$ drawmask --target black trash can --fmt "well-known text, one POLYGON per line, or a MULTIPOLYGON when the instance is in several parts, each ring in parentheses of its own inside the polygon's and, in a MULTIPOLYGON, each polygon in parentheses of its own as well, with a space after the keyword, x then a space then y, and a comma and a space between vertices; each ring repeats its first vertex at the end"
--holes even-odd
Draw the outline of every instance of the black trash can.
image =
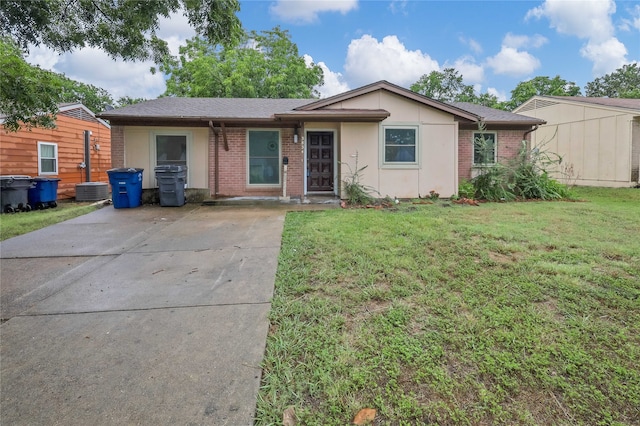
POLYGON ((31 207, 28 202, 28 192, 33 183, 32 177, 20 175, 12 175, 10 176, 0 176, 0 205, 3 213, 12 213, 18 211, 30 211, 31 207))
POLYGON ((185 191, 185 187, 187 171, 187 167, 180 165, 163 165, 155 167, 155 175, 158 182, 160 205, 163 206, 183 206, 186 202, 185 191))
POLYGON ((112 199, 114 208, 118 209, 123 208, 134 208, 141 205, 142 191, 142 168, 115 168, 107 171, 112 189, 112 199))

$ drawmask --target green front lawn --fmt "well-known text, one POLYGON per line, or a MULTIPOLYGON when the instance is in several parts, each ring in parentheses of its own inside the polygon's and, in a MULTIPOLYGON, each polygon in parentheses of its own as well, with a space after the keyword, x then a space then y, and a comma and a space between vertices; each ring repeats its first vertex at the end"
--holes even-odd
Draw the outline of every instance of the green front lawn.
POLYGON ((80 216, 95 210, 102 205, 93 205, 96 203, 67 201, 59 201, 57 207, 43 210, 34 210, 29 212, 9 213, 4 213, 0 215, 0 241, 40 229, 56 223, 71 219, 75 217, 80 216))
POLYGON ((283 424, 283 412, 292 407, 299 425, 348 425, 361 408, 377 409, 374 424, 531 424, 640 424, 640 189, 581 189, 574 190, 582 202, 485 203, 478 207, 453 205, 443 200, 431 205, 403 203, 396 209, 352 209, 288 213, 286 220, 272 307, 262 383, 256 416, 258 424, 283 424))

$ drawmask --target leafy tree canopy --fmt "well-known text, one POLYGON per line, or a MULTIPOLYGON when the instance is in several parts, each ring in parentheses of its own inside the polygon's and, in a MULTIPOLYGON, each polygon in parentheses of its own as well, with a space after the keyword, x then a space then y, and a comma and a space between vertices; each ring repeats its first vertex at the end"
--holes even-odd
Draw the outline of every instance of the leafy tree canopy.
POLYGON ((291 41, 288 31, 277 28, 259 33, 252 31, 244 36, 241 42, 232 46, 215 46, 197 37, 187 41, 187 45, 181 48, 179 59, 174 58, 165 62, 159 69, 170 76, 167 82, 166 96, 202 97, 286 98, 310 98, 318 95, 314 87, 323 83, 322 69, 315 64, 307 65, 304 57, 299 55, 297 46, 291 41))
POLYGON ((537 95, 544 96, 581 96, 580 89, 575 83, 563 79, 559 76, 552 78, 545 76, 539 76, 530 80, 519 83, 514 90, 511 91, 511 100, 506 102, 505 106, 507 110, 513 110, 532 97, 537 95))
POLYGON ((54 74, 30 65, 23 59, 21 50, 15 43, 5 38, 0 38, 0 112, 3 116, 5 129, 11 131, 18 131, 23 123, 28 128, 37 126, 46 127, 55 127, 55 118, 60 100, 59 94, 62 90, 62 81, 54 74))
POLYGON ((413 91, 419 93, 433 99, 444 102, 464 101, 472 98, 474 93, 472 86, 463 84, 463 77, 458 71, 453 68, 445 68, 442 72, 438 71, 432 71, 431 73, 423 75, 419 80, 409 88, 413 91))
POLYGON ((60 52, 65 52, 88 46, 99 48, 115 58, 122 58, 126 60, 142 60, 151 59, 158 63, 169 53, 167 43, 156 36, 159 19, 182 10, 197 33, 213 42, 233 42, 241 33, 241 24, 236 15, 240 8, 238 0, 163 0, 141 1, 85 0, 1 0, 0 5, 0 35, 13 38, 21 48, 26 48, 30 44, 48 46, 60 52))
POLYGON ((458 71, 453 68, 445 68, 442 72, 438 71, 432 71, 429 75, 425 74, 415 83, 409 88, 413 91, 442 102, 468 102, 500 109, 501 105, 496 96, 488 93, 477 95, 474 90, 473 86, 464 84, 463 77, 458 71))
POLYGON ((613 72, 588 83, 585 87, 586 96, 593 97, 628 98, 640 98, 640 67, 638 63, 634 63, 625 65, 613 72))
MULTIPOLYGON (((127 60, 152 60, 159 64, 169 55, 168 44, 156 35, 159 20, 181 9, 198 35, 208 38, 211 43, 234 44, 243 34, 240 21, 236 15, 240 8, 238 0, 163 0, 141 1, 87 0, 1 0, 0 6, 0 114, 5 116, 5 129, 16 131, 22 126, 54 126, 58 103, 67 100, 60 93, 83 91, 53 74, 27 64, 23 56, 30 44, 47 46, 61 53, 89 46, 100 48, 112 57, 127 60)), ((99 98, 106 94, 92 88, 81 101, 94 110, 102 110, 91 105, 94 100, 89 98, 95 95, 99 98)))

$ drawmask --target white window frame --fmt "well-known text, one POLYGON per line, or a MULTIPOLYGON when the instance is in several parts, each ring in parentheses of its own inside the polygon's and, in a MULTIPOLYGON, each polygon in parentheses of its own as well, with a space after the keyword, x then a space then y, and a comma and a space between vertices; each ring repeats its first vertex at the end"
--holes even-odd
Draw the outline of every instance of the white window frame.
POLYGON ((256 188, 279 188, 282 184, 282 137, 280 129, 268 128, 251 128, 246 130, 246 183, 247 187, 256 188), (251 167, 250 144, 250 132, 260 132, 262 131, 269 132, 276 132, 278 136, 278 145, 277 150, 278 154, 278 183, 251 183, 250 179, 251 177, 251 167))
POLYGON ((38 175, 58 175, 59 166, 58 149, 58 144, 50 142, 40 142, 40 140, 37 144, 38 154, 38 175), (44 159, 50 160, 53 159, 54 161, 54 166, 55 170, 51 172, 52 171, 42 171, 42 160, 44 159), (54 157, 52 158, 42 156, 42 146, 54 146, 54 157))
POLYGON ((150 163, 153 170, 157 165, 157 136, 186 136, 186 157, 187 173, 185 187, 189 187, 191 169, 190 165, 191 163, 190 156, 191 158, 193 136, 192 132, 184 130, 174 130, 170 129, 166 130, 159 129, 150 132, 150 147, 149 151, 150 155, 150 163))
POLYGON ((380 146, 380 168, 405 169, 416 169, 420 168, 421 156, 421 147, 420 126, 417 124, 400 124, 390 123, 381 125, 380 140, 379 146, 380 146), (411 162, 391 161, 386 161, 386 129, 398 129, 405 130, 410 129, 415 131, 415 161, 411 162))
POLYGON ((483 132, 474 131, 472 134, 472 165, 475 167, 489 167, 493 166, 497 164, 498 154, 498 136, 497 132, 493 131, 487 131, 483 132), (494 145, 493 149, 494 151, 493 162, 489 163, 476 163, 475 152, 476 154, 476 136, 480 135, 493 135, 494 141, 494 145))

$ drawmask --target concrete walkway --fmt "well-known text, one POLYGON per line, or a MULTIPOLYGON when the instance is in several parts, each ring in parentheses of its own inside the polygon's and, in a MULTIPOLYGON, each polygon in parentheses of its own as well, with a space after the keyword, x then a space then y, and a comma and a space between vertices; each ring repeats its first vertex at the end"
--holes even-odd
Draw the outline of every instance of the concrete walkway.
POLYGON ((267 332, 269 313, 285 212, 282 207, 211 207, 187 205, 175 209, 147 206, 131 209, 102 208, 96 212, 0 243, 1 316, 4 321, 0 327, 0 420, 6 425, 163 425, 174 424, 249 425, 253 422, 267 332))

